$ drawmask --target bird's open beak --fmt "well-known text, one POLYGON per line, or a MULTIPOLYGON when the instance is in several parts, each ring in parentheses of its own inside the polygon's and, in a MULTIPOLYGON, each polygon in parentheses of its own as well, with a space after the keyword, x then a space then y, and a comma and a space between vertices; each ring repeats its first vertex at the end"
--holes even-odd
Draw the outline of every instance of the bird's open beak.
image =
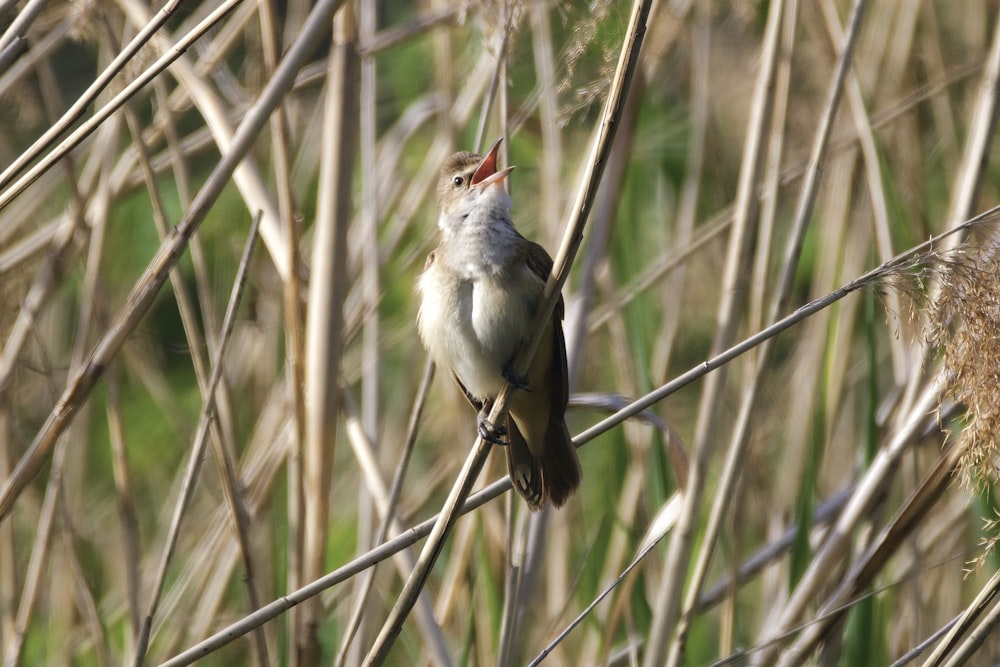
POLYGON ((497 158, 500 145, 504 137, 500 137, 493 145, 476 170, 473 175, 470 182, 470 186, 485 189, 490 185, 496 183, 500 183, 514 170, 514 166, 509 166, 497 172, 497 158))

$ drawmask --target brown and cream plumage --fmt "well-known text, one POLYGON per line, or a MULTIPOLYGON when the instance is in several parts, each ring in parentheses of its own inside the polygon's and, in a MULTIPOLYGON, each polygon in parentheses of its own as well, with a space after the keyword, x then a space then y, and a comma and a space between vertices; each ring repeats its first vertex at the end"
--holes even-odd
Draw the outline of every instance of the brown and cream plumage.
POLYGON ((553 262, 543 247, 524 238, 515 228, 510 215, 511 201, 502 184, 513 167, 497 171, 496 163, 499 140, 485 157, 467 151, 454 154, 444 163, 438 185, 440 244, 430 255, 417 287, 422 300, 417 324, 421 339, 438 365, 449 369, 471 404, 480 412, 480 428, 487 436, 507 434, 508 470, 515 488, 535 511, 550 500, 557 507, 563 504, 581 482, 581 468, 565 422, 568 393, 565 346, 562 329, 563 305, 561 299, 547 327, 525 378, 513 377, 510 366, 523 343, 532 335, 531 325, 553 262), (511 396, 506 424, 492 425, 485 420, 494 399, 508 380, 522 387, 511 396))

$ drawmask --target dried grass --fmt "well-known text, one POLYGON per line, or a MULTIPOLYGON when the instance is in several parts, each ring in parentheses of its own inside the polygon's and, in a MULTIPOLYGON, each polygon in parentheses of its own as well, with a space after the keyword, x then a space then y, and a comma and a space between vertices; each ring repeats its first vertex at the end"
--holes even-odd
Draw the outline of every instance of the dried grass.
MULTIPOLYGON (((446 377, 433 381, 414 331, 413 282, 434 239, 432 184, 448 153, 506 135, 516 224, 555 254, 581 181, 629 18, 626 4, 427 1, 418 5, 318 1, 147 4, 143 2, 0 3, 0 395, 0 646, 5 664, 360 664, 392 608, 474 440, 473 416, 446 377), (251 221, 260 216, 261 236, 225 355, 223 317, 251 221)), ((991 632, 999 621, 996 513, 1000 309, 994 135, 1000 72, 1000 16, 991 4, 864 2, 854 30, 848 1, 654 4, 629 97, 613 115, 616 126, 579 254, 563 292, 574 403, 569 415, 585 471, 581 492, 560 511, 527 516, 492 455, 478 484, 389 655, 389 664, 620 664, 908 664, 992 664, 1000 660, 991 632), (840 78, 836 64, 848 37, 856 48, 840 78)))

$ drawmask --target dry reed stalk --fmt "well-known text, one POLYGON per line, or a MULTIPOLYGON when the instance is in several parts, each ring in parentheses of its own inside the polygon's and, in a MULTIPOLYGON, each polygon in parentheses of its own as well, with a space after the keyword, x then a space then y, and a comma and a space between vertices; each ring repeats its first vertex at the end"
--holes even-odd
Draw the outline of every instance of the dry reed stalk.
MULTIPOLYGON (((365 432, 359 410, 352 397, 342 388, 341 396, 344 404, 342 408, 347 436, 359 467, 363 486, 368 489, 370 501, 387 526, 387 530, 394 534, 402 533, 404 528, 396 518, 390 518, 390 492, 385 483, 378 466, 374 446, 365 432)), ((418 604, 416 616, 425 643, 426 657, 436 664, 445 665, 449 664, 441 628, 432 612, 432 604, 425 591, 421 596, 418 604)), ((408 550, 395 555, 394 561, 403 580, 412 569, 416 560, 415 555, 408 550)))
POLYGON ((840 582, 835 591, 825 598, 815 620, 806 628, 781 658, 790 664, 803 659, 815 648, 817 642, 826 637, 850 608, 851 602, 858 599, 880 571, 894 551, 905 545, 905 536, 919 525, 921 519, 940 498, 953 474, 960 455, 959 447, 952 447, 943 453, 938 462, 885 528, 881 530, 872 543, 840 582))
MULTIPOLYGON (((996 210, 975 218, 896 257, 891 261, 846 284, 834 292, 813 301, 773 325, 692 369, 624 407, 576 436, 573 441, 580 446, 628 418, 635 415, 756 346, 851 293, 868 286, 909 267, 940 243, 943 236, 972 228, 989 220, 996 210)), ((198 659, 316 594, 347 579, 428 535, 440 517, 431 517, 403 534, 376 547, 364 555, 296 591, 287 594, 165 662, 163 667, 179 667, 198 659)), ((460 510, 463 514, 473 510, 511 489, 510 480, 506 476, 468 498, 460 510)), ((866 482, 870 492, 877 482, 866 482)), ((897 456, 902 443, 892 448, 897 456)), ((905 433, 898 437, 902 440, 909 436, 905 433)), ((858 497, 856 493, 851 499, 855 503, 858 497)), ((919 424, 911 421, 914 429, 919 424)))
POLYGON ((123 649, 123 654, 132 655, 135 651, 135 644, 141 628, 140 594, 142 581, 139 569, 141 546, 138 520, 121 413, 121 380, 119 366, 117 362, 110 367, 106 380, 108 387, 108 402, 107 407, 110 443, 112 450, 113 471, 121 532, 124 567, 124 585, 130 633, 126 637, 123 649))
POLYGON ((767 322, 766 297, 772 259, 771 252, 780 201, 779 194, 781 167, 784 156, 791 78, 792 57, 795 51, 795 37, 798 15, 798 2, 793 1, 788 3, 781 21, 780 32, 780 46, 776 57, 770 118, 768 124, 767 143, 760 187, 760 208, 756 243, 758 250, 755 255, 750 286, 750 302, 747 308, 749 327, 762 328, 767 322))
POLYGON ((4 209, 46 171, 84 141, 130 98, 181 56, 187 47, 201 37, 232 8, 231 4, 227 4, 200 24, 171 47, 167 53, 124 88, 99 110, 79 126, 30 168, 24 171, 23 175, 10 183, 0 193, 0 209, 4 209))
MULTIPOLYGON (((755 195, 763 147, 762 142, 771 105, 772 89, 784 3, 778 2, 770 5, 759 67, 743 151, 733 224, 730 231, 717 311, 717 324, 712 346, 713 353, 717 353, 730 345, 735 335, 738 287, 742 281, 754 223, 755 195)), ((721 373, 710 375, 703 386, 692 448, 692 463, 688 485, 683 496, 684 508, 669 548, 664 574, 656 594, 651 634, 652 640, 645 653, 644 664, 648 667, 665 664, 679 617, 684 577, 687 572, 693 544, 695 518, 705 489, 705 480, 721 402, 720 393, 728 372, 724 368, 721 373)))
MULTIPOLYGON (((791 294, 792 280, 798 266, 806 229, 810 220, 818 189, 820 168, 825 160, 834 119, 838 110, 846 76, 852 61, 853 48, 859 34, 864 2, 858 1, 852 7, 847 39, 839 56, 836 72, 830 83, 822 117, 815 136, 805 177, 797 204, 791 236, 788 242, 779 280, 767 317, 769 322, 775 321, 786 308, 791 294)), ((710 515, 703 544, 683 607, 684 619, 679 622, 676 634, 672 642, 668 664, 676 666, 682 663, 691 613, 697 603, 725 514, 733 495, 733 488, 742 464, 749 437, 751 417, 755 410, 762 370, 766 366, 771 344, 765 343, 757 350, 754 365, 753 379, 745 388, 722 475, 710 515)))
MULTIPOLYGON (((377 451, 381 448, 380 430, 381 410, 379 395, 382 366, 380 362, 380 317, 378 305, 381 297, 379 231, 378 226, 381 208, 377 193, 377 180, 363 177, 361 187, 361 205, 355 230, 360 237, 362 264, 360 280, 363 301, 368 305, 368 313, 363 322, 362 339, 361 420, 367 439, 377 451)), ((376 59, 371 55, 362 55, 360 65, 359 109, 360 113, 360 165, 362 174, 376 174, 376 59)), ((378 522, 374 514, 367 485, 362 485, 357 502, 358 553, 362 552, 374 545, 378 522)), ((363 2, 359 8, 358 43, 367 43, 373 38, 376 28, 376 5, 363 2)), ((446 655, 441 631, 429 613, 429 606, 425 601, 422 627, 430 631, 425 636, 428 644, 437 648, 437 655, 446 655)), ((367 594, 363 580, 358 580, 354 587, 356 609, 363 610, 367 594)), ((362 643, 367 643, 370 622, 360 614, 357 621, 360 627, 362 643)), ((360 659, 360 648, 352 649, 350 664, 357 664, 360 659)), ((383 518, 390 510, 384 509, 383 518)))
MULTIPOLYGON (((380 544, 363 555, 295 591, 288 593, 194 645, 164 662, 161 667, 178 667, 191 664, 262 624, 275 618, 295 606, 329 588, 343 582, 379 562, 412 545, 429 535, 439 516, 435 515, 409 529, 397 537, 380 544)), ((509 478, 505 476, 466 499, 461 509, 462 514, 470 513, 512 489, 509 478)))
POLYGON ((963 626, 984 611, 991 600, 995 599, 1000 590, 1000 572, 997 572, 979 593, 954 626, 951 633, 942 640, 941 646, 945 648, 945 652, 936 651, 923 663, 928 666, 959 667, 968 663, 981 648, 1000 622, 1000 605, 995 604, 985 614, 977 626, 971 630, 968 637, 958 646, 953 646, 954 630, 965 629, 963 626), (945 661, 946 650, 954 647, 954 651, 945 661))
POLYGON ((778 648, 775 642, 797 624, 807 605, 813 601, 819 588, 828 584, 827 573, 846 555, 849 545, 847 539, 865 515, 873 500, 880 492, 887 479, 897 469, 901 457, 923 424, 927 414, 932 410, 940 387, 936 380, 928 385, 891 439, 885 449, 881 450, 859 483, 856 491, 836 523, 830 537, 826 540, 810 562, 808 568, 786 604, 781 610, 781 616, 775 624, 766 629, 758 643, 764 649, 754 655, 754 664, 766 664, 770 661, 781 660, 776 664, 795 664, 786 662, 787 654, 777 655, 778 648))
MULTIPOLYGON (((848 107, 854 122, 858 143, 863 159, 864 174, 873 217, 874 239, 880 261, 885 261, 895 254, 891 240, 888 196, 882 177, 878 150, 874 133, 874 123, 866 111, 858 73, 851 71, 846 88, 848 107)), ((897 382, 904 382, 908 373, 906 367, 906 352, 902 339, 892 338, 890 344, 894 376, 897 382)), ((891 86, 895 81, 889 71, 879 78, 883 63, 859 57, 854 70, 863 69, 864 73, 872 72, 870 76, 876 78, 880 89, 883 82, 891 86)), ((832 3, 825 2, 822 6, 826 23, 836 44, 843 44, 844 38, 832 3)), ((890 312, 901 312, 897 294, 891 290, 885 295, 886 305, 890 312)), ((876 20, 872 20, 875 26, 880 25, 876 20)), ((905 10, 900 10, 899 14, 906 14, 905 10)))
MULTIPOLYGON (((640 661, 652 645, 647 609, 661 575, 666 546, 647 554, 642 575, 616 580, 634 557, 671 525, 663 516, 686 468, 675 438, 634 424, 608 431, 643 408, 686 438, 692 429, 697 389, 662 399, 783 330, 769 362, 719 385, 719 429, 753 432, 744 457, 709 467, 704 488, 721 499, 698 529, 697 579, 724 581, 693 603, 688 585, 681 623, 690 623, 687 661, 758 659, 852 661, 861 646, 886 658, 938 643, 954 660, 991 659, 989 612, 968 623, 950 619, 988 585, 988 572, 960 585, 957 558, 978 552, 968 537, 967 490, 948 483, 960 451, 988 464, 991 454, 962 445, 939 455, 925 415, 905 445, 891 439, 928 386, 918 325, 901 317, 914 307, 953 313, 938 340, 945 364, 963 347, 986 351, 973 329, 995 330, 970 284, 989 290, 981 235, 939 258, 922 247, 896 261, 892 250, 928 236, 970 190, 949 185, 979 178, 982 206, 996 198, 979 121, 967 122, 968 109, 989 116, 993 13, 978 5, 962 13, 905 0, 871 7, 845 87, 850 118, 832 132, 793 299, 822 294, 874 263, 882 266, 667 384, 668 379, 706 356, 730 220, 751 81, 742 75, 764 36, 764 22, 749 5, 661 4, 652 12, 636 85, 609 160, 583 259, 567 295, 572 372, 594 396, 574 403, 574 422, 619 411, 576 439, 580 444, 606 434, 584 454, 584 468, 602 471, 555 523, 525 522, 510 498, 488 505, 461 526, 439 565, 438 636, 413 629, 401 650, 484 664, 544 650, 548 662, 640 661), (907 274, 964 285, 969 298, 929 302, 907 274), (866 284, 877 283, 892 331, 884 334, 871 299, 831 303, 866 284), (819 591, 782 633, 754 646, 756 628, 777 628, 799 603, 803 584, 819 591), (848 486, 837 528, 810 506, 848 486), (654 388, 634 404, 613 396, 654 388), (880 438, 891 447, 869 468, 880 438), (545 591, 545 605, 530 601, 531 590, 545 591), (754 409, 740 394, 758 391, 754 409), (537 548, 544 526, 550 548, 537 548)), ((369 129, 362 147, 362 201, 352 213, 338 391, 363 407, 340 420, 355 450, 331 478, 330 559, 347 564, 313 582, 301 573, 302 411, 304 248, 314 246, 313 213, 324 113, 316 101, 328 67, 323 56, 295 73, 252 156, 275 209, 290 275, 282 281, 267 258, 253 268, 254 291, 226 362, 226 381, 240 399, 216 431, 253 519, 249 544, 267 605, 248 617, 241 558, 221 480, 206 475, 195 492, 152 628, 148 663, 184 650, 173 662, 187 662, 251 629, 296 665, 296 604, 339 582, 318 604, 324 650, 348 628, 348 611, 381 606, 397 572, 359 573, 411 544, 431 529, 428 522, 370 549, 362 545, 366 510, 380 519, 378 544, 425 515, 455 471, 445 447, 466 425, 448 410, 432 410, 422 439, 410 428, 406 451, 416 444, 409 485, 397 471, 393 503, 369 444, 375 435, 398 444, 417 380, 408 283, 425 249, 428 190, 441 159, 474 131, 468 123, 497 70, 497 55, 474 47, 480 29, 502 37, 500 13, 466 27, 466 16, 436 0, 418 11, 379 7, 380 30, 359 37, 359 51, 378 66, 377 87, 366 88, 369 129), (369 507, 354 494, 356 482, 375 491, 369 507), (432 61, 414 77, 398 65, 432 61)), ((128 344, 106 356, 105 390, 82 402, 71 428, 61 427, 50 486, 30 484, 0 527, 0 623, 3 651, 21 660, 117 662, 136 651, 142 561, 155 560, 167 536, 169 516, 156 499, 179 489, 184 462, 169 444, 188 440, 216 340, 220 279, 238 243, 226 223, 245 203, 237 188, 227 184, 217 207, 221 222, 189 241, 176 292, 161 292, 144 322, 129 323, 128 344), (37 652, 55 633, 69 639, 37 652)), ((0 484, 69 375, 71 384, 92 336, 123 314, 117 305, 139 271, 120 248, 151 214, 168 224, 207 201, 196 191, 216 160, 220 134, 207 127, 198 107, 216 107, 223 126, 236 127, 306 23, 308 1, 241 3, 183 56, 193 87, 160 73, 129 99, 136 112, 109 115, 0 212, 4 401, 0 408, 0 484)), ((554 192, 565 179, 531 165, 578 162, 596 98, 608 80, 605 56, 622 10, 599 2, 591 18, 568 6, 526 6, 533 39, 512 40, 495 85, 499 123, 524 171, 554 192)), ((797 191, 809 187, 808 137, 826 109, 821 88, 842 38, 835 3, 788 3, 762 175, 748 197, 761 205, 750 289, 734 299, 751 299, 745 330, 765 328, 777 278, 774 258, 797 191)), ((8 165, 80 100, 139 27, 113 4, 86 13, 86 30, 69 30, 80 13, 53 6, 32 21, 0 56, 0 117, 8 165), (66 67, 66 52, 81 53, 86 80, 66 67)), ((986 420, 981 406, 952 386, 940 417, 951 428, 986 420), (955 399, 969 404, 969 417, 958 418, 955 399)), ((182 39, 210 15, 206 3, 183 3, 168 25, 182 39)), ((522 221, 548 221, 547 206, 516 197, 522 221)), ((211 659, 251 661, 255 650, 250 637, 211 659)), ((505 477, 474 498, 479 505, 509 489, 505 477)), ((156 247, 151 230, 136 240, 139 255, 156 247)), ((14 18, 12 2, 0 0, 0 14, 14 18)))
MULTIPOLYGON (((634 4, 616 73, 576 198, 571 211, 561 247, 554 260, 553 271, 546 284, 545 293, 536 316, 535 335, 520 351, 513 365, 514 373, 524 373, 543 333, 543 323, 550 317, 568 275, 568 270, 583 238, 583 228, 591 207, 612 143, 631 78, 635 68, 651 3, 639 1, 634 4)), ((478 436, 416 566, 365 659, 365 664, 382 664, 425 582, 447 536, 457 519, 460 508, 482 468, 490 446, 478 436)), ((494 424, 504 414, 511 389, 509 385, 496 398, 488 417, 494 424)))
MULTIPOLYGON (((220 343, 214 332, 215 319, 208 288, 208 273, 196 234, 191 242, 192 256, 206 331, 203 342, 197 321, 196 308, 191 301, 179 270, 170 271, 171 283, 190 349, 195 374, 203 394, 205 409, 215 415, 208 422, 211 433, 213 450, 222 475, 224 489, 240 539, 242 553, 247 572, 246 583, 251 608, 260 606, 254 578, 248 573, 254 572, 248 537, 248 514, 234 469, 235 463, 232 404, 220 371, 222 363, 221 348, 216 352, 215 365, 218 370, 211 372, 204 342, 214 351, 220 343)), ((125 114, 148 190, 154 221, 161 243, 168 233, 167 218, 136 113, 126 104, 125 114)), ((163 554, 160 570, 139 641, 140 646, 134 652, 137 664, 143 659, 151 622, 158 604, 158 599, 176 538, 175 529, 163 554)), ((237 278, 235 289, 241 291, 246 277, 248 254, 256 241, 256 222, 251 231, 237 278)), ((178 529, 190 498, 190 491, 180 501, 172 524, 178 529)), ((258 660, 267 655, 262 633, 257 633, 256 655, 258 660)), ((202 442, 196 442, 192 460, 200 461, 203 455, 202 442)), ((234 324, 231 320, 223 329, 223 335, 228 337, 234 324)), ((196 477, 199 470, 189 466, 189 473, 196 477)), ((190 490, 195 480, 193 476, 185 483, 190 490)))
MULTIPOLYGON (((676 214, 676 227, 673 239, 673 247, 686 247, 690 245, 695 233, 698 203, 704 189, 706 140, 709 116, 711 30, 707 7, 700 3, 695 10, 691 65, 690 113, 692 125, 687 151, 686 162, 688 166, 681 188, 681 195, 676 214)), ((681 329, 681 304, 675 295, 684 293, 687 275, 686 267, 682 266, 667 279, 661 302, 663 315, 661 325, 662 337, 656 344, 652 353, 652 377, 660 380, 666 377, 677 334, 681 329)))
MULTIPOLYGON (((382 544, 389 535, 390 528, 395 520, 400 497, 416 441, 418 428, 427 398, 430 385, 434 375, 434 364, 428 358, 425 364, 424 371, 411 413, 401 454, 389 492, 382 518, 374 540, 374 544, 382 544)), ((361 582, 358 587, 359 591, 353 612, 344 634, 344 639, 336 659, 337 663, 342 663, 346 658, 347 651, 352 642, 364 608, 368 604, 376 567, 374 566, 365 571, 361 582)), ((393 532, 398 534, 403 531, 397 528, 393 532)))
MULTIPOLYGON (((0 189, 8 187, 17 176, 25 171, 26 167, 54 145, 61 135, 86 113, 89 106, 96 100, 99 95, 136 55, 141 48, 158 32, 181 4, 181 0, 171 0, 143 25, 130 43, 124 49, 118 49, 116 57, 62 116, 57 122, 51 124, 44 134, 28 149, 20 153, 18 157, 0 173, 0 189)), ((31 10, 20 13, 19 18, 32 16, 31 10)), ((0 40, 0 50, 3 46, 6 36, 0 40)), ((45 3, 30 3, 38 8, 45 3)))
POLYGON ((271 80, 234 135, 230 152, 226 153, 196 197, 184 218, 164 243, 133 290, 128 301, 80 371, 73 376, 55 408, 23 457, 0 489, 0 522, 8 516, 16 499, 53 448, 58 437, 72 420, 75 413, 89 395, 103 370, 114 357, 130 333, 138 326, 139 320, 148 310, 193 232, 201 222, 272 111, 293 83, 295 73, 311 52, 322 33, 323 18, 329 18, 337 4, 336 0, 327 0, 314 7, 309 22, 287 54, 275 76, 271 80))
MULTIPOLYGON (((262 237, 276 267, 283 278, 287 278, 293 269, 285 264, 288 253, 279 223, 277 206, 255 161, 247 156, 234 171, 233 178, 247 204, 249 215, 263 214, 261 231, 262 237)), ((229 151, 233 141, 233 129, 221 99, 184 56, 171 62, 171 72, 187 92, 211 131, 220 152, 224 154, 229 151)), ((148 10, 134 0, 118 0, 122 10, 134 24, 141 25, 149 20, 148 10)), ((233 0, 231 4, 223 4, 205 21, 213 28, 243 0, 233 0)), ((153 42, 167 57, 176 48, 169 37, 155 34, 153 42)), ((240 20, 237 14, 233 19, 240 20)))
MULTIPOLYGON (((325 570, 330 493, 341 401, 339 381, 344 347, 344 311, 348 280, 347 253, 348 227, 351 221, 351 179, 357 144, 359 65, 357 50, 357 32, 353 6, 343 5, 334 19, 334 44, 329 55, 319 180, 322 185, 319 189, 306 325, 305 399, 306 427, 303 457, 304 519, 302 578, 307 581, 316 580, 325 570)), ((319 661, 319 638, 320 610, 315 597, 302 606, 299 627, 294 630, 300 664, 313 665, 319 661)))
MULTIPOLYGON (((213 352, 212 374, 207 383, 205 397, 182 489, 175 505, 168 536, 160 560, 146 614, 143 619, 134 656, 134 664, 138 667, 143 664, 148 650, 153 620, 159 607, 168 567, 176 547, 182 521, 190 504, 216 413, 215 392, 220 382, 224 368, 224 354, 235 323, 236 314, 243 291, 259 227, 259 217, 253 220, 227 309, 217 347, 213 352)), ((244 581, 247 588, 249 606, 254 609, 260 606, 249 539, 249 512, 242 496, 241 485, 232 455, 217 438, 212 440, 213 449, 222 479, 231 520, 238 538, 245 571, 244 581)), ((267 663, 267 651, 263 633, 257 632, 255 636, 256 663, 267 663)))
MULTIPOLYGON (((295 269, 283 283, 282 307, 285 336, 286 377, 289 390, 293 428, 292 455, 287 458, 287 517, 289 529, 286 551, 288 561, 285 587, 293 590, 302 584, 303 536, 303 520, 304 510, 302 462, 306 428, 304 387, 305 383, 304 315, 302 297, 304 287, 301 273, 295 269)), ((270 123, 278 212, 284 232, 288 266, 297 267, 302 263, 300 252, 301 222, 294 198, 291 151, 292 143, 290 120, 292 105, 287 103, 279 106, 270 123)), ((266 75, 273 76, 280 59, 279 18, 269 0, 260 0, 259 7, 262 52, 266 75)), ((285 660, 288 665, 297 665, 297 653, 293 642, 288 642, 285 660)), ((297 608, 289 611, 285 628, 298 628, 300 620, 297 608)))
MULTIPOLYGON (((503 607, 501 611, 499 634, 496 640, 497 649, 491 651, 494 634, 481 622, 479 648, 480 660, 487 659, 487 655, 496 655, 497 664, 508 664, 515 659, 515 647, 524 643, 520 636, 531 589, 531 582, 538 563, 537 550, 531 549, 533 535, 548 517, 524 517, 517 514, 516 505, 508 500, 506 515, 506 549, 507 572, 504 582, 503 607)), ((496 106, 500 137, 511 137, 509 89, 509 50, 514 44, 525 9, 516 2, 504 2, 499 5, 502 36, 499 46, 494 47, 497 52, 497 65, 495 85, 499 90, 499 101, 496 106)), ((483 106, 477 137, 477 151, 481 152, 489 112, 493 105, 490 99, 495 94, 492 89, 483 106)), ((500 145, 501 164, 510 164, 510 141, 500 145)), ((549 119, 542 117, 543 134, 548 134, 546 127, 549 119)), ((485 610, 490 606, 481 595, 481 607, 485 610)), ((544 164, 547 146, 543 142, 542 159, 544 164)), ((479 618, 486 618, 487 614, 482 613, 479 618)), ((542 187, 543 199, 546 188, 542 187)))

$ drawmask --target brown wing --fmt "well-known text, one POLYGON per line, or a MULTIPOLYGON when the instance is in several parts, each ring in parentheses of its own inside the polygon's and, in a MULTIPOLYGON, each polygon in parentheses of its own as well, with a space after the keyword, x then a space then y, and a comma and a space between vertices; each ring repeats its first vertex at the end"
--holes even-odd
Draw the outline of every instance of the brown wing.
MULTIPOLYGON (((553 265, 553 261, 545 249, 540 245, 534 242, 528 241, 528 248, 526 261, 529 269, 545 283, 551 273, 553 265)), ((561 295, 554 309, 554 313, 558 322, 564 319, 564 303, 561 295)))
POLYGON ((565 420, 565 412, 568 402, 568 389, 566 353, 561 324, 558 320, 553 319, 553 345, 552 354, 553 364, 561 362, 562 382, 553 384, 550 399, 550 412, 546 435, 546 444, 545 455, 540 463, 543 476, 544 493, 556 507, 561 507, 581 483, 582 469, 565 420))
MULTIPOLYGON (((561 294, 554 310, 553 327, 554 331, 553 350, 553 363, 559 363, 562 382, 553 383, 553 393, 551 397, 551 405, 560 415, 564 413, 568 402, 568 374, 566 353, 561 322, 564 318, 564 302, 561 294)), ((529 242, 527 265, 543 282, 547 281, 553 266, 553 261, 544 248, 537 243, 529 242)))
MULTIPOLYGON (((553 313, 552 325, 553 331, 551 356, 553 364, 558 364, 559 381, 551 382, 551 393, 549 399, 549 420, 546 432, 544 455, 533 462, 542 470, 541 497, 537 497, 538 480, 529 476, 524 489, 518 489, 527 501, 530 508, 537 511, 547 498, 557 507, 561 507, 580 484, 582 476, 580 464, 565 421, 565 413, 568 402, 567 358, 561 322, 564 316, 564 303, 561 295, 553 313)), ((554 262, 539 244, 530 243, 527 261, 529 268, 545 282, 548 278, 554 262)))

